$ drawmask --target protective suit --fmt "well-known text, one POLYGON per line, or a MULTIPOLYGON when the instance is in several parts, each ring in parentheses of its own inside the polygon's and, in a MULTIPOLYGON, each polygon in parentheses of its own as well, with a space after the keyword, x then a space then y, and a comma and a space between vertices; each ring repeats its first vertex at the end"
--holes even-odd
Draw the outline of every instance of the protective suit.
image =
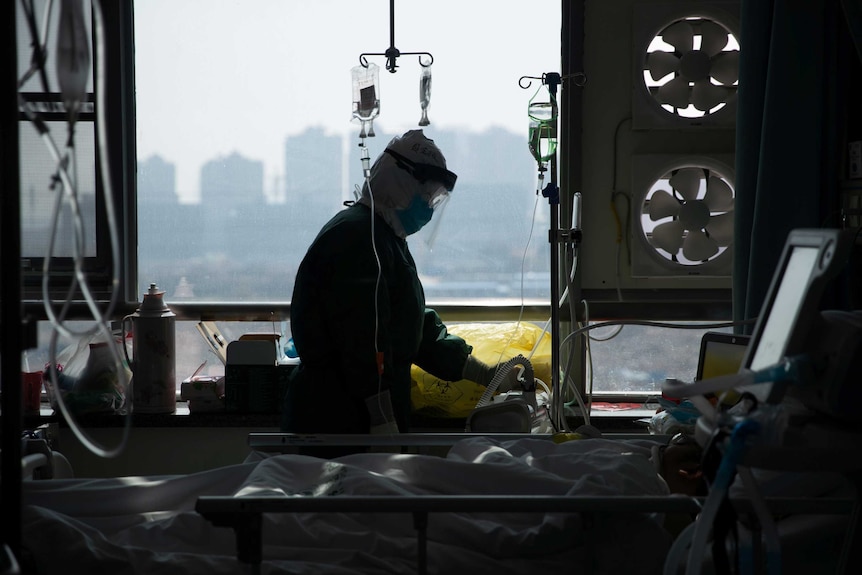
POLYGON ((446 199, 455 182, 455 175, 447 170, 442 152, 418 129, 394 139, 375 162, 358 202, 335 215, 319 232, 298 269, 291 305, 291 333, 301 361, 290 382, 284 405, 283 431, 299 433, 369 433, 379 394, 388 391, 398 432, 409 431, 411 368, 413 363, 440 378, 452 381, 461 379, 472 347, 460 338, 449 333, 436 312, 425 307, 424 292, 405 238, 429 222, 434 209, 446 199))

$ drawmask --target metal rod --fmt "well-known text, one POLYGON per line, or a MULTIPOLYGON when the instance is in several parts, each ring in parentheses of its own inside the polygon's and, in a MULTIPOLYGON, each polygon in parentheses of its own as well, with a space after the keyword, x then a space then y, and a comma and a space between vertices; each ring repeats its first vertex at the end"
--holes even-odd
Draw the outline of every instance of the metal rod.
MULTIPOLYGON (((388 495, 366 496, 298 497, 268 496, 260 497, 200 496, 196 503, 195 510, 216 526, 229 527, 231 522, 244 521, 243 517, 264 513, 286 513, 309 512, 329 513, 374 512, 382 513, 393 512, 432 512, 563 513, 586 512, 632 514, 656 512, 673 513, 700 512, 705 499, 680 495, 664 496, 657 495, 623 496, 499 494, 495 495, 388 495)), ((765 499, 765 503, 770 512, 778 514, 800 514, 851 515, 854 499, 845 497, 778 497, 765 499)), ((729 501, 737 512, 744 513, 754 509, 750 499, 732 497, 729 501)))
MULTIPOLYGON (((554 417, 554 425, 560 425, 565 415, 562 405, 560 374, 560 314, 559 310, 560 304, 559 270, 560 266, 559 259, 560 245, 557 240, 559 227, 559 195, 555 200, 550 198, 550 237, 551 241, 550 254, 551 330, 551 373, 552 391, 555 402, 553 409, 558 417, 554 417)), ((556 186, 556 172, 557 164, 555 155, 550 159, 551 183, 556 186)))
POLYGON ((417 572, 421 575, 426 575, 427 571, 427 536, 428 512, 413 512, 414 526, 417 531, 417 572))
POLYGON ((395 47, 395 18, 394 14, 395 6, 395 0, 390 0, 390 47, 393 48, 395 47))

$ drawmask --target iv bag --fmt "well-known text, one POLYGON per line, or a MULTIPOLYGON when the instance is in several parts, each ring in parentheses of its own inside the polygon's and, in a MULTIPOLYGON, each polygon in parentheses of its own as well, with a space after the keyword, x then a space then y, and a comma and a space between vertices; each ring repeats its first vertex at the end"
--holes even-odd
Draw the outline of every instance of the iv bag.
POLYGON ((418 126, 426 126, 430 124, 427 113, 427 109, 430 103, 431 91, 431 82, 432 78, 431 73, 431 64, 426 65, 421 65, 419 95, 420 103, 422 114, 418 126))
POLYGON ((538 163, 542 164, 548 161, 555 155, 557 143, 556 125, 557 113, 556 102, 551 94, 547 93, 548 101, 535 101, 542 91, 541 86, 528 105, 529 124, 528 143, 531 153, 538 163))
POLYGON ((362 126, 360 137, 374 137, 373 121, 379 114, 380 107, 379 92, 379 67, 373 63, 369 63, 367 67, 361 65, 351 68, 352 80, 353 106, 352 118, 360 121, 362 126))
POLYGON ((549 123, 531 121, 529 126, 528 143, 531 153, 536 161, 540 163, 544 163, 550 160, 556 154, 557 140, 555 126, 549 123))

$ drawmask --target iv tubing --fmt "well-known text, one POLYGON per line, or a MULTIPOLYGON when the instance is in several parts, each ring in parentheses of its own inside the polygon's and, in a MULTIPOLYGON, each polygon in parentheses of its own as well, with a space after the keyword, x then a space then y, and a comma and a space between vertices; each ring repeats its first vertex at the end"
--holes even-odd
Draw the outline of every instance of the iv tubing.
POLYGON ((705 553, 706 544, 719 508, 726 496, 731 482, 736 471, 736 466, 746 448, 746 442, 749 436, 756 433, 759 429, 759 424, 750 420, 744 420, 737 424, 732 431, 728 447, 723 456, 703 509, 696 522, 696 527, 688 557, 685 575, 696 575, 700 573, 705 553))
MULTIPOLYGON (((496 380, 498 375, 508 373, 508 370, 504 371, 501 365, 502 359, 510 343, 517 333, 522 319, 524 308, 523 288, 524 274, 524 268, 528 251, 534 228, 535 220, 538 204, 538 197, 534 203, 533 216, 531 219, 531 225, 521 262, 521 304, 518 319, 512 332, 505 345, 502 346, 498 359, 495 374, 492 378, 492 383, 496 380)), ((495 382, 493 388, 489 385, 485 390, 477 403, 476 408, 481 407, 489 403, 491 398, 499 385, 499 382, 495 382)), ((524 358, 528 363, 541 343, 543 337, 547 330, 548 323, 546 323, 544 329, 537 338, 528 356, 524 358)), ((548 394, 549 402, 552 396, 549 390, 548 394)), ((532 378, 532 366, 530 366, 530 372, 532 378)))
POLYGON ((678 534, 666 556, 663 571, 663 575, 678 575, 680 565, 683 564, 686 550, 690 544, 697 525, 696 521, 688 525, 678 534))
POLYGON ((365 176, 365 184, 367 185, 371 204, 371 243, 378 271, 376 279, 374 304, 375 310, 375 331, 374 344, 376 361, 378 362, 378 391, 377 396, 378 406, 380 413, 385 414, 382 404, 381 393, 382 395, 383 353, 379 348, 379 293, 382 276, 382 267, 376 245, 375 228, 376 213, 375 208, 374 196, 370 181, 370 170, 367 166, 369 162, 368 152, 363 138, 360 145, 362 149, 361 157, 363 165, 363 172, 365 176))
POLYGON ((766 546, 767 575, 778 575, 782 572, 781 561, 780 542, 776 525, 768 509, 755 479, 749 467, 738 466, 737 471, 745 488, 749 494, 751 502, 763 532, 766 546))
MULTIPOLYGON (((110 344, 114 339, 105 320, 113 313, 119 293, 119 254, 118 237, 108 160, 105 108, 105 95, 104 24, 100 0, 94 0, 92 5, 96 21, 97 65, 97 126, 101 168, 112 255, 112 283, 111 298, 104 314, 99 310, 90 291, 82 265, 82 255, 79 250, 82 237, 80 216, 74 187, 65 168, 65 160, 59 160, 57 149, 49 135, 43 132, 43 138, 49 143, 48 147, 58 162, 60 176, 64 186, 70 195, 76 230, 73 246, 75 276, 69 294, 74 290, 75 282, 79 284, 87 304, 97 323, 96 327, 81 333, 68 330, 63 323, 70 303, 67 296, 59 318, 54 314, 47 289, 50 266, 58 216, 55 211, 48 256, 45 260, 43 280, 43 295, 46 311, 54 327, 50 342, 51 367, 49 371, 57 393, 57 401, 61 412, 78 440, 93 453, 104 458, 113 457, 123 452, 127 444, 131 425, 131 409, 126 410, 122 437, 118 446, 112 449, 106 449, 94 443, 81 429, 68 410, 57 383, 56 358, 57 337, 60 333, 74 335, 91 335, 101 330, 110 344)), ((112 352, 124 393, 128 398, 132 398, 131 385, 115 345, 108 345, 112 352)), ((58 197, 57 208, 62 203, 58 197)))
POLYGON ((777 363, 755 371, 745 369, 738 373, 715 377, 684 385, 684 387, 674 386, 667 384, 663 385, 663 391, 673 394, 680 394, 684 389, 684 396, 703 395, 723 391, 741 386, 771 382, 780 382, 784 381, 799 382, 802 378, 801 372, 809 368, 809 360, 807 356, 802 355, 786 358, 777 363))

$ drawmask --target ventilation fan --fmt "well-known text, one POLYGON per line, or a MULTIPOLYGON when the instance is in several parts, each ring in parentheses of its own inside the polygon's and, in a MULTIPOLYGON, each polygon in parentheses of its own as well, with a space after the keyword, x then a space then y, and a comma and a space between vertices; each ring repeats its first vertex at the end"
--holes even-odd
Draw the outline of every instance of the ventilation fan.
POLYGON ((638 277, 697 276, 731 276, 735 192, 729 164, 707 157, 663 162, 656 156, 642 156, 635 159, 641 166, 632 171, 640 178, 633 200, 633 228, 635 250, 632 255, 632 275, 638 277))
POLYGON ((633 125, 636 129, 698 126, 733 127, 735 121, 736 97, 739 68, 739 45, 734 31, 737 27, 731 8, 736 4, 708 3, 685 3, 667 6, 647 4, 640 5, 635 17, 636 34, 633 44, 636 51, 635 58, 635 97, 633 101, 633 125))

